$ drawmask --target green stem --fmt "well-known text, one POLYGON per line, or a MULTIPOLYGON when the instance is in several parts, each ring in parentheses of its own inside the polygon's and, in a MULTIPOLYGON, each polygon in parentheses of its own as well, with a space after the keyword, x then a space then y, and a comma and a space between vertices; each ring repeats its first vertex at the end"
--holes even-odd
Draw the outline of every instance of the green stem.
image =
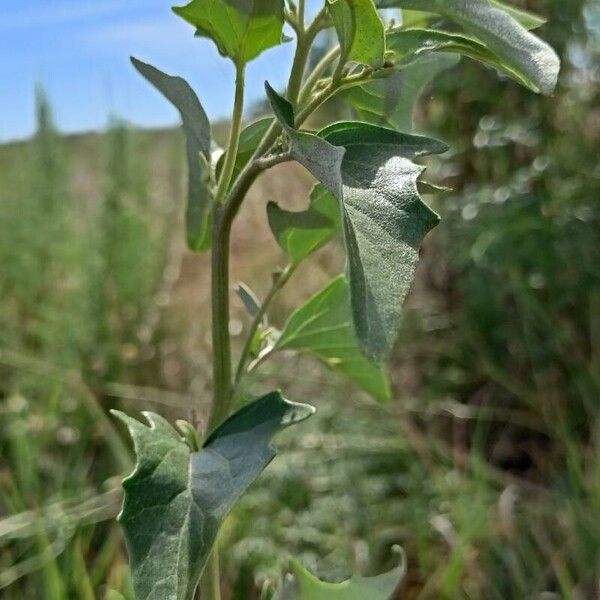
MULTIPOLYGON (((226 211, 222 203, 230 186, 238 150, 244 102, 244 67, 236 64, 236 81, 234 107, 228 148, 215 199, 215 211, 213 219, 213 241, 211 279, 212 310, 213 390, 213 400, 206 430, 207 435, 228 416, 231 403, 231 352, 229 332, 229 259, 231 222, 223 218, 226 211)), ((200 584, 201 600, 221 600, 218 548, 216 542, 203 572, 200 584)))
POLYGON ((235 98, 229 140, 225 159, 215 198, 215 203, 218 204, 222 202, 230 185, 234 169, 237 156, 242 121, 244 101, 245 75, 244 65, 236 65, 235 98))
POLYGON ((307 78, 299 96, 299 103, 301 104, 309 97, 318 81, 322 78, 331 64, 337 59, 340 54, 340 47, 336 46, 329 51, 319 62, 307 78))
POLYGON ((304 32, 305 22, 305 0, 299 0, 298 5, 297 16, 298 14, 298 23, 300 32, 304 32))
POLYGON ((253 320, 249 330, 247 338, 238 363, 234 380, 233 390, 234 394, 245 373, 245 367, 249 358, 253 340, 260 325, 273 299, 289 280, 298 266, 291 263, 285 267, 283 271, 273 284, 269 292, 261 304, 258 311, 253 320))

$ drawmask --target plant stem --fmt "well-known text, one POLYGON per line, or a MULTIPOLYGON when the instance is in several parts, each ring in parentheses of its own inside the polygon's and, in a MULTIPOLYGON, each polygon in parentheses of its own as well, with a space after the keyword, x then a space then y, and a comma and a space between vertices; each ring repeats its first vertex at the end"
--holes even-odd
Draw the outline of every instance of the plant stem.
POLYGON ((305 20, 305 0, 299 0, 298 5, 298 10, 297 10, 299 30, 300 32, 304 32, 305 20))
POLYGON ((330 65, 337 59, 340 54, 340 47, 336 46, 329 51, 319 62, 314 68, 307 78, 299 96, 299 103, 303 102, 309 97, 318 81, 322 78, 330 65))
POLYGON ((253 339, 273 299, 289 280, 297 268, 297 264, 289 263, 273 284, 269 292, 261 304, 258 311, 253 320, 249 330, 247 338, 238 363, 234 380, 233 390, 234 394, 238 386, 244 375, 244 370, 249 357, 253 339))
POLYGON ((223 201, 231 182, 237 156, 242 121, 244 101, 245 75, 245 69, 243 65, 236 65, 235 97, 228 145, 224 163, 215 198, 215 203, 218 205, 223 201))
MULTIPOLYGON (((228 416, 231 403, 231 353, 229 331, 229 259, 231 222, 223 218, 226 212, 222 203, 230 185, 237 156, 243 111, 244 97, 244 67, 236 64, 236 79, 234 107, 228 148, 215 199, 215 210, 213 218, 213 247, 211 259, 212 329, 213 373, 213 400, 206 430, 206 435, 228 416)), ((221 600, 218 547, 216 542, 206 565, 200 581, 201 600, 221 600)))

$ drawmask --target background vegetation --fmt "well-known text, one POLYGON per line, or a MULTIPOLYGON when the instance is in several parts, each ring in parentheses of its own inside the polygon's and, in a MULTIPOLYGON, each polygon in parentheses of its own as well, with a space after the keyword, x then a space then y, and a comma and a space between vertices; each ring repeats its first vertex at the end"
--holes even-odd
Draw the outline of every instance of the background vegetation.
MULTIPOLYGON (((275 362, 250 381, 253 392, 280 385, 290 398, 317 404, 319 415, 304 427, 304 436, 280 436, 282 453, 226 522, 222 539, 230 598, 254 599, 280 576, 289 551, 324 578, 341 579, 353 569, 366 573, 380 572, 394 561, 391 545, 403 545, 410 565, 401 598, 594 599, 600 592, 600 164, 600 11, 596 2, 550 0, 526 3, 550 19, 543 34, 560 52, 565 65, 556 98, 539 98, 467 61, 437 79, 418 110, 420 129, 452 142, 453 151, 431 169, 434 177, 454 190, 429 200, 444 219, 428 239, 393 364, 394 403, 377 405, 309 358, 282 356, 285 376, 275 362)), ((0 596, 4 598, 103 599, 107 585, 130 594, 121 534, 113 520, 119 506, 118 475, 129 471, 133 460, 123 432, 107 416, 107 408, 152 409, 174 418, 187 415, 191 403, 201 416, 210 391, 207 257, 187 254, 181 229, 183 162, 181 137, 174 131, 135 131, 113 118, 105 135, 59 136, 44 92, 37 90, 37 133, 31 141, 0 147, 0 596)), ((262 218, 268 199, 300 208, 311 185, 308 176, 298 167, 283 164, 257 183, 234 232, 233 273, 261 294, 270 286, 265 271, 284 261, 262 218)), ((340 266, 341 253, 333 246, 300 270, 276 306, 271 320, 280 325, 298 296, 306 299, 340 266)), ((241 301, 232 314, 231 331, 239 334, 248 324, 241 301)))

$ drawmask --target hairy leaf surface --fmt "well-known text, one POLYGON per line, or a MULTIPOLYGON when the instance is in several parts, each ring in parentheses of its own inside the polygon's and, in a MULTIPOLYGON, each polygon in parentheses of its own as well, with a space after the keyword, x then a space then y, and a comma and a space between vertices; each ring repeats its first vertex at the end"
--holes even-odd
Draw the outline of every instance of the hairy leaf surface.
POLYGON ((387 38, 389 48, 395 51, 399 66, 411 63, 416 58, 430 53, 447 52, 461 54, 490 66, 506 74, 526 87, 531 87, 530 82, 526 75, 501 59, 500 57, 474 38, 465 35, 430 29, 410 29, 404 30, 396 29, 389 32, 387 38))
POLYGON ((143 413, 151 427, 117 411, 113 411, 128 427, 134 443, 137 459, 136 469, 123 483, 125 493, 122 511, 119 517, 126 539, 137 600, 192 600, 201 573, 216 537, 219 525, 237 500, 276 455, 269 443, 272 436, 285 427, 305 419, 315 411, 311 406, 288 402, 277 392, 272 392, 248 405, 229 418, 211 434, 199 452, 193 452, 166 420, 153 413, 143 413))
MULTIPOLYGON (((556 85, 560 64, 559 58, 551 47, 527 30, 519 21, 526 18, 521 12, 517 21, 514 10, 508 11, 498 2, 493 3, 488 0, 380 0, 379 7, 394 7, 435 12, 457 23, 484 44, 487 49, 495 54, 506 70, 510 70, 519 76, 522 83, 534 91, 551 95, 556 85)), ((525 23, 529 28, 534 26, 530 19, 525 23)))
POLYGON ((528 30, 533 30, 545 24, 546 20, 540 16, 534 13, 512 5, 508 3, 497 0, 489 0, 492 6, 507 13, 519 23, 528 30))
POLYGON ((344 240, 348 257, 348 271, 353 319, 357 335, 363 351, 371 359, 378 360, 386 356, 393 346, 399 330, 402 304, 410 288, 418 260, 418 248, 423 238, 440 220, 422 201, 417 190, 417 180, 424 169, 411 161, 418 156, 444 152, 449 148, 441 142, 426 137, 403 134, 393 130, 357 122, 342 122, 329 126, 318 134, 334 145, 343 146, 346 151, 342 165, 343 193, 342 199, 344 240))
POLYGON ((283 24, 283 0, 194 0, 183 7, 173 7, 174 12, 196 28, 198 35, 212 39, 222 55, 231 58, 237 65, 242 65, 250 61, 266 50, 281 43, 283 24))
POLYGON ((340 44, 341 52, 340 61, 344 64, 349 61, 369 65, 376 68, 382 66, 384 61, 385 45, 385 32, 383 23, 372 0, 327 0, 329 10, 340 44))
POLYGON ((294 212, 283 209, 273 202, 269 202, 267 206, 267 214, 270 227, 279 245, 294 265, 299 263, 328 242, 340 229, 341 220, 339 204, 336 198, 323 186, 318 183, 312 191, 310 197, 310 204, 307 210, 300 212, 294 212))
POLYGON ((295 311, 288 320, 276 344, 277 349, 292 349, 311 353, 323 361, 327 366, 348 378, 361 388, 380 400, 385 401, 390 400, 390 391, 386 369, 371 362, 360 351, 352 323, 348 282, 344 276, 340 275, 295 311))
POLYGON ((290 150, 295 160, 303 165, 332 193, 339 198, 342 193, 342 183, 340 173, 342 160, 344 155, 344 149, 333 145, 312 133, 295 130, 295 120, 293 107, 287 100, 278 94, 269 84, 265 83, 266 92, 276 117, 282 126, 289 139, 290 150))
POLYGON ((146 79, 172 103, 181 115, 186 142, 188 170, 188 199, 186 215, 186 230, 188 246, 195 251, 202 251, 211 246, 211 226, 212 197, 208 184, 209 175, 207 171, 210 163, 211 143, 210 125, 206 114, 196 94, 186 81, 179 77, 167 75, 154 67, 132 57, 132 63, 141 75, 146 79))
POLYGON ((445 151, 449 148, 441 142, 426 137, 403 134, 393 130, 360 122, 340 122, 325 128, 317 136, 293 130, 294 115, 290 104, 268 87, 275 113, 289 136, 293 157, 303 165, 335 195, 341 205, 345 247, 348 258, 348 272, 353 320, 361 349, 371 360, 381 360, 391 350, 400 326, 401 307, 410 287, 418 258, 418 248, 423 237, 440 219, 420 199, 417 189, 417 179, 424 169, 411 161, 416 157, 445 151), (300 149, 294 147, 300 135, 303 144, 300 149))
POLYGON ((328 583, 321 581, 309 572, 297 561, 292 561, 292 567, 293 577, 285 581, 277 600, 391 600, 392 596, 397 588, 405 573, 405 567, 402 565, 386 573, 373 577, 366 577, 354 576, 350 579, 341 583, 328 583))

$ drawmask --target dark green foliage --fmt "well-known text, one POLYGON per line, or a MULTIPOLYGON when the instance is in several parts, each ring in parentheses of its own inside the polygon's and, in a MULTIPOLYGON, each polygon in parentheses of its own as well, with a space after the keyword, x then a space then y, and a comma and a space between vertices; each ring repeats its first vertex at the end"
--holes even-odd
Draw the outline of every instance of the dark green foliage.
POLYGON ((193 452, 166 420, 153 413, 144 413, 150 427, 118 411, 113 413, 126 424, 134 442, 137 459, 136 469, 123 483, 125 493, 123 507, 119 520, 125 533, 137 600, 193 600, 200 575, 208 558, 220 525, 238 499, 276 455, 270 444, 272 436, 288 426, 308 418, 315 411, 311 406, 292 403, 282 398, 280 392, 273 392, 244 407, 212 432, 200 450, 193 452))

